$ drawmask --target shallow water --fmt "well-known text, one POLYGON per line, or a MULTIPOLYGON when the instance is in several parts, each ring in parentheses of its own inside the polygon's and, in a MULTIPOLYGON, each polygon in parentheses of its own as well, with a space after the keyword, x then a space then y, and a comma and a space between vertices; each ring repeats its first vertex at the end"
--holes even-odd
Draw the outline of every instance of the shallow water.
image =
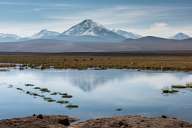
MULTIPOLYGON (((28 116, 34 114, 62 114, 79 117, 83 120, 85 119, 115 115, 134 115, 157 116, 166 115, 179 118, 183 120, 192 121, 192 89, 182 90, 178 94, 163 95, 161 91, 162 88, 175 84, 183 84, 187 82, 192 82, 192 73, 176 72, 141 71, 131 70, 117 70, 113 69, 107 70, 56 70, 52 69, 48 70, 24 70, 22 71, 14 69, 8 72, 0 72, 0 119, 28 116), (53 92, 64 92, 74 96, 73 98, 67 99, 70 103, 79 105, 79 108, 69 109, 63 105, 55 103, 48 103, 41 98, 28 95, 24 92, 18 90, 15 88, 21 88, 27 91, 36 91, 41 94, 41 93, 31 87, 23 86, 26 84, 33 84, 38 87, 43 87, 47 88, 53 92), (122 108, 122 111, 116 111, 117 108, 122 108), (9 85, 14 85, 11 89, 9 85)), ((42 93, 55 99, 60 99, 60 96, 51 96, 47 93, 42 93)))

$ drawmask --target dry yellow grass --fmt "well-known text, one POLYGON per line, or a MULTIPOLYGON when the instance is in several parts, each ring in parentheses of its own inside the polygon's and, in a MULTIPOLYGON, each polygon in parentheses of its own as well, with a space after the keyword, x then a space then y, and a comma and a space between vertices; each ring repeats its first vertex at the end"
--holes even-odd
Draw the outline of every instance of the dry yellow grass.
MULTIPOLYGON (((139 55, 133 56, 135 55, 122 55, 124 56, 118 55, 109 55, 105 56, 99 55, 100 56, 94 55, 76 55, 54 54, 26 54, 28 55, 21 54, 17 54, 15 55, 0 55, 0 63, 10 63, 27 64, 31 66, 37 66, 42 65, 46 68, 52 66, 56 68, 70 68, 83 69, 97 67, 102 69, 109 68, 124 68, 129 69, 131 68, 136 69, 134 68, 141 69, 148 69, 169 70, 175 70, 192 71, 192 56, 176 56, 156 55, 157 56, 149 55, 144 55, 146 56, 139 55)), ((3 64, 4 67, 7 64, 3 64)))

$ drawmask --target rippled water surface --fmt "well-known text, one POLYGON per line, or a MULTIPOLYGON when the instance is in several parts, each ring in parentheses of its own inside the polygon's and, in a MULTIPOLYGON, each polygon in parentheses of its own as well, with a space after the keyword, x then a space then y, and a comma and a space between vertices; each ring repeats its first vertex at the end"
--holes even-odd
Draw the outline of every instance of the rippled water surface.
POLYGON ((113 69, 107 70, 45 70, 24 70, 22 71, 13 69, 7 72, 0 72, 0 118, 2 119, 16 117, 29 116, 33 114, 63 114, 80 117, 81 119, 85 119, 115 115, 133 115, 133 114, 149 116, 156 116, 165 115, 177 117, 184 120, 192 121, 192 90, 189 89, 183 90, 176 94, 167 95, 163 95, 161 91, 162 88, 176 84, 183 84, 188 82, 192 82, 192 73, 176 72, 141 71, 129 70, 117 70, 113 69), (26 94, 27 91, 38 93, 57 100, 61 99, 60 95, 50 95, 50 93, 45 93, 32 89, 35 87, 26 87, 25 84, 34 84, 36 87, 47 88, 53 92, 59 92, 68 93, 74 97, 69 99, 63 99, 71 102, 68 104, 74 104, 79 106, 79 108, 74 108, 70 109, 65 107, 66 105, 53 102, 47 102, 41 97, 36 97, 26 94), (23 91, 15 89, 22 87, 23 91), (119 107, 123 111, 116 111, 119 107))

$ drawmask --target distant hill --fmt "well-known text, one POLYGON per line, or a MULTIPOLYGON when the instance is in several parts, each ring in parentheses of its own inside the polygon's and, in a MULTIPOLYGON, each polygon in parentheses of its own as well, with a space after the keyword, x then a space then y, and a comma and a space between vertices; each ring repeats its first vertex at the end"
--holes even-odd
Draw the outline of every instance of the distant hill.
POLYGON ((20 37, 14 34, 8 34, 0 33, 0 42, 12 42, 19 41, 20 37))
POLYGON ((173 39, 178 40, 182 40, 192 38, 190 36, 184 33, 178 33, 172 37, 170 38, 173 39))
POLYGON ((168 51, 187 50, 191 50, 192 48, 192 39, 180 40, 167 39, 149 36, 148 37, 144 37, 137 39, 128 39, 124 41, 115 43, 113 42, 100 42, 96 43, 82 42, 79 43, 61 40, 45 39, 38 39, 25 41, 4 43, 0 43, 0 52, 110 52, 131 51, 168 51))
POLYGON ((52 31, 46 30, 48 29, 44 29, 39 32, 35 34, 30 38, 32 39, 55 39, 61 34, 58 32, 52 31))

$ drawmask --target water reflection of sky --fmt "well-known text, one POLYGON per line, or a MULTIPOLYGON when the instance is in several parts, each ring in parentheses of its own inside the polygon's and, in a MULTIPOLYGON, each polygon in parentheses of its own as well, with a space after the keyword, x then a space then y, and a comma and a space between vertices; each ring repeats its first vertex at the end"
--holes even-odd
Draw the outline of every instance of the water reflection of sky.
POLYGON ((176 95, 164 96, 160 93, 162 88, 174 84, 182 84, 192 81, 192 74, 180 72, 157 72, 147 71, 121 70, 80 70, 82 71, 74 70, 46 70, 42 71, 38 70, 27 70, 21 71, 17 70, 13 70, 9 72, 0 72, 0 118, 6 118, 31 115, 34 113, 53 114, 67 114, 80 117, 84 119, 101 116, 106 116, 122 114, 143 114, 151 116, 155 116, 164 114, 179 117, 179 118, 192 121, 192 116, 189 114, 192 110, 192 94, 191 90, 184 90, 177 94, 176 95), (11 84, 16 87, 20 87, 25 89, 29 89, 23 85, 29 83, 42 87, 46 87, 53 91, 59 91, 66 92, 75 96, 70 101, 80 106, 80 108, 71 110, 66 109, 64 106, 52 103, 46 103, 41 99, 32 97, 22 93, 15 89, 6 87, 11 84), (115 111, 116 108, 123 108, 122 112, 115 111))

